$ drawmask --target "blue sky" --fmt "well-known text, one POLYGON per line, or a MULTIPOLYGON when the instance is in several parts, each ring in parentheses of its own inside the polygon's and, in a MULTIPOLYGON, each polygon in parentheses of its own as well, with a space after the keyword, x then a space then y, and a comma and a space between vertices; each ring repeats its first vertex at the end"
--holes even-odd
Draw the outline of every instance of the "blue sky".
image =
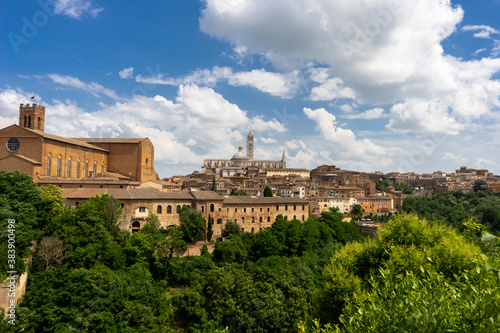
POLYGON ((333 1, 325 0, 298 1, 284 0, 215 0, 193 1, 180 0, 114 1, 65 0, 15 1, 0 2, 2 40, 0 46, 0 128, 17 122, 19 104, 32 102, 29 97, 35 95, 35 102, 46 106, 46 132, 70 137, 149 137, 155 145, 155 167, 161 178, 200 170, 204 158, 230 158, 251 129, 255 134, 255 159, 279 159, 285 149, 288 167, 313 168, 322 164, 334 164, 342 168, 361 171, 383 171, 450 172, 463 165, 500 173, 500 140, 498 136, 500 103, 500 1, 374 0, 333 1))

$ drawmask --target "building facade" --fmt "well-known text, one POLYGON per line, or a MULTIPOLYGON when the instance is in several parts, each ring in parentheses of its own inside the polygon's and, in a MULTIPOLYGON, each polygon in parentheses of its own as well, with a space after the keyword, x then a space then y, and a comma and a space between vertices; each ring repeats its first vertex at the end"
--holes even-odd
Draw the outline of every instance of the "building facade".
POLYGON ((35 104, 20 104, 19 125, 14 124, 0 130, 0 170, 11 171, 17 170, 31 175, 35 181, 54 178, 61 179, 82 179, 102 175, 108 172, 117 173, 133 181, 140 181, 153 180, 158 178, 154 168, 154 147, 148 138, 130 139, 120 139, 65 138, 44 132, 45 118, 45 107, 35 104))
POLYGON ((75 206, 94 196, 107 194, 121 201, 123 210, 119 221, 121 229, 133 232, 141 229, 147 222, 147 218, 152 214, 157 215, 162 227, 166 228, 180 225, 180 211, 183 205, 199 210, 207 222, 209 217, 214 219, 213 229, 214 237, 219 237, 224 227, 229 220, 236 221, 244 232, 257 232, 272 225, 279 214, 289 220, 294 219, 305 221, 309 216, 309 202, 299 198, 255 197, 247 196, 223 196, 211 191, 205 191, 185 190, 173 192, 163 192, 154 188, 61 188, 67 204, 75 206))
POLYGON ((284 151, 281 160, 254 160, 254 134, 250 131, 247 137, 247 152, 245 153, 241 144, 236 152, 231 159, 205 159, 202 168, 202 172, 209 173, 213 173, 224 177, 228 177, 240 174, 246 175, 252 167, 257 173, 270 168, 276 169, 277 168, 281 169, 286 168, 286 157, 284 151))

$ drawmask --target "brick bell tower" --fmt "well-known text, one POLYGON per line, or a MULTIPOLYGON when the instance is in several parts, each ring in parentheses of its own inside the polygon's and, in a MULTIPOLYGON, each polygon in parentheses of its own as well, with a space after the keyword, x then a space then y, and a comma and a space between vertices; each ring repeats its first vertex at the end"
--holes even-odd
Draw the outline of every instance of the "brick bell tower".
POLYGON ((25 128, 37 130, 44 132, 45 112, 45 106, 43 106, 33 103, 31 107, 30 104, 20 104, 19 119, 19 126, 25 128))

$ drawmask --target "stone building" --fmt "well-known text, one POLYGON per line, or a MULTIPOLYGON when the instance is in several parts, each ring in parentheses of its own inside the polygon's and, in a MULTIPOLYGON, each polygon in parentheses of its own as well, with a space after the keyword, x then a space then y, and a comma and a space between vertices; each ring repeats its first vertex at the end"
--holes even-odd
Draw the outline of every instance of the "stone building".
POLYGON ((14 124, 0 130, 0 170, 11 171, 17 170, 31 175, 35 181, 46 179, 82 179, 99 175, 103 176, 107 172, 118 174, 132 181, 141 181, 154 180, 158 178, 154 168, 154 146, 148 138, 129 139, 115 138, 111 139, 71 138, 62 137, 44 132, 45 118, 45 107, 35 104, 20 104, 19 125, 14 124))
POLYGON ((205 159, 202 168, 202 172, 209 173, 213 173, 224 177, 228 177, 240 174, 245 175, 253 170, 256 175, 261 171, 271 168, 279 168, 281 169, 286 168, 286 157, 284 151, 281 160, 254 160, 254 136, 251 130, 247 136, 247 152, 245 153, 241 144, 236 152, 231 159, 205 159))
POLYGON ((122 202, 123 212, 119 220, 121 228, 133 232, 138 230, 146 224, 148 216, 155 213, 158 217, 163 228, 180 225, 180 211, 183 205, 198 209, 207 222, 210 215, 214 221, 213 229, 214 237, 220 236, 225 224, 230 220, 238 222, 244 232, 257 232, 266 227, 270 227, 278 215, 282 215, 290 220, 294 218, 304 222, 309 216, 309 202, 299 198, 260 197, 242 196, 223 196, 211 191, 205 191, 185 190, 173 192, 164 192, 154 188, 62 188, 63 195, 66 199, 66 203, 75 206, 96 195, 108 194, 122 202))

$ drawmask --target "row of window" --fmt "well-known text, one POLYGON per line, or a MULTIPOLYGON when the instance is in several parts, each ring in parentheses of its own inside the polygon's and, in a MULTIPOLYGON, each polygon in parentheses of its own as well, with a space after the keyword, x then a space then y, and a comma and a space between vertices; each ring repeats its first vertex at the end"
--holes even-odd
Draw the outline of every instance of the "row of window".
MULTIPOLYGON (((62 169, 62 162, 61 158, 57 158, 57 171, 56 175, 59 179, 61 177, 62 169)), ((47 176, 50 177, 51 173, 52 159, 49 155, 47 158, 47 176)), ((71 160, 67 160, 67 178, 71 178, 71 170, 73 164, 71 160)), ((81 170, 81 162, 77 160, 76 165, 76 178, 79 179, 81 170)), ((84 176, 86 177, 90 176, 89 171, 89 164, 87 161, 84 166, 85 170, 84 176)), ((93 168, 94 173, 97 173, 98 169, 97 163, 94 163, 93 168)), ((104 172, 104 162, 101 166, 101 172, 104 172)))
MULTIPOLYGON (((172 214, 172 208, 174 208, 170 205, 168 205, 166 209, 166 213, 168 214, 172 214)), ((157 214, 162 214, 163 208, 162 210, 162 206, 158 205, 157 208, 157 214)), ((180 205, 176 205, 178 206, 175 206, 175 210, 177 214, 179 214, 181 210, 181 206, 180 205)), ((142 207, 139 209, 144 208, 144 212, 145 212, 145 208, 143 207, 142 207)))
MULTIPOLYGON (((209 212, 213 213, 215 212, 215 208, 214 204, 211 204, 209 208, 209 212)), ((158 205, 157 208, 157 214, 162 214, 162 206, 158 205)), ((169 206, 167 206, 167 214, 171 214, 172 212, 172 208, 169 204, 169 206)), ((177 205, 176 209, 178 214, 179 212, 180 214, 180 207, 182 206, 177 205)), ((297 205, 293 205, 293 210, 296 211, 297 209, 297 205)), ((203 214, 204 212, 204 206, 200 206, 202 207, 200 209, 203 214)), ((276 211, 279 211, 279 205, 276 205, 276 211)), ((238 212, 238 208, 234 208, 234 212, 236 213, 238 212)), ((247 212, 247 208, 243 208, 243 212, 245 213, 247 212)), ((251 212, 255 212, 255 208, 250 208, 251 212)), ((285 211, 289 210, 288 209, 288 205, 285 205, 285 211)), ((302 209, 304 212, 305 208, 305 205, 302 205, 302 209)), ((231 208, 227 208, 227 213, 229 213, 231 208)), ((262 213, 264 208, 260 208, 260 212, 262 213)), ((267 208, 267 212, 270 212, 270 208, 267 208)), ((217 209, 220 213, 221 209, 221 208, 217 209)))

